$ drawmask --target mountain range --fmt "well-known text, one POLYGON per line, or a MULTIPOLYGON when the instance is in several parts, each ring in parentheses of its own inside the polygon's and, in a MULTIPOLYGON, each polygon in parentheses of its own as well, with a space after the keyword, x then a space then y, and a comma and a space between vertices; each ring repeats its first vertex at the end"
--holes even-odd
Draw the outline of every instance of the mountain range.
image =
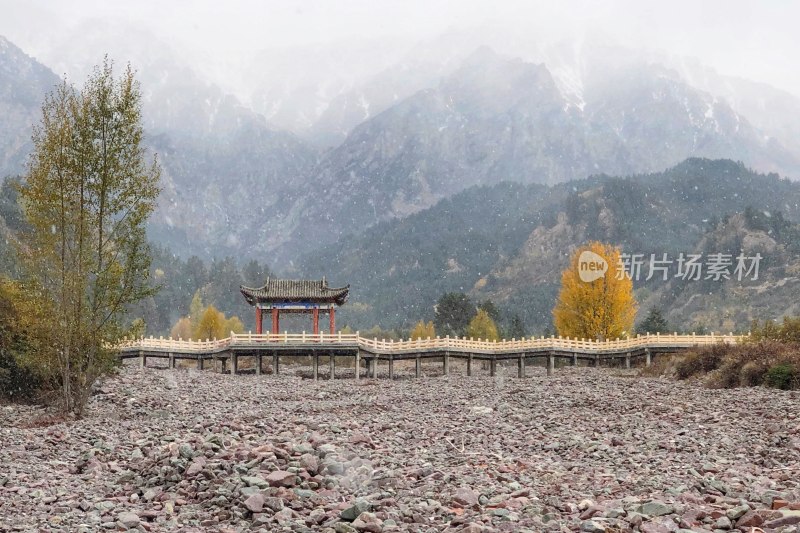
MULTIPOLYGON (((253 55, 246 71, 256 87, 243 101, 209 82, 157 37, 121 33, 113 59, 132 62, 142 86, 147 143, 163 164, 163 193, 149 227, 150 238, 181 256, 254 258, 289 276, 326 274, 365 288, 352 314, 354 324, 377 322, 404 326, 409 316, 426 315, 432 294, 457 289, 525 309, 527 323, 545 323, 547 306, 529 302, 552 302, 554 274, 570 247, 593 236, 592 224, 574 220, 575 205, 595 197, 591 212, 615 217, 606 237, 629 247, 637 230, 650 241, 692 248, 717 230, 701 221, 744 213, 745 203, 727 200, 716 206, 714 188, 730 186, 726 198, 735 200, 740 181, 777 183, 775 193, 794 195, 791 184, 771 173, 791 178, 800 176, 800 98, 763 84, 722 76, 703 65, 599 42, 544 47, 523 59, 456 36, 401 51, 397 46, 376 47, 371 65, 385 65, 375 72, 364 66, 343 73, 348 54, 317 50, 308 58, 326 65, 305 77, 272 57, 253 55), (735 168, 705 172, 697 161, 740 160, 735 168), (533 272, 551 281, 549 288, 524 277, 533 272), (676 198, 659 179, 687 193, 676 198), (614 190, 631 205, 615 207, 614 190), (556 253, 558 237, 572 244, 556 253), (413 287, 400 302, 395 297, 405 287, 413 287), (649 215, 630 218, 628 207, 649 215), (689 197, 704 194, 704 201, 694 205, 689 197), (276 80, 283 71, 300 74, 276 80)), ((94 57, 101 35, 87 29, 73 40, 53 46, 65 50, 58 61, 46 66, 0 36, 0 177, 22 173, 43 97, 60 79, 55 73, 80 63, 82 73, 103 59, 94 57)), ((764 197, 754 185, 752 207, 797 220, 794 206, 764 197)))

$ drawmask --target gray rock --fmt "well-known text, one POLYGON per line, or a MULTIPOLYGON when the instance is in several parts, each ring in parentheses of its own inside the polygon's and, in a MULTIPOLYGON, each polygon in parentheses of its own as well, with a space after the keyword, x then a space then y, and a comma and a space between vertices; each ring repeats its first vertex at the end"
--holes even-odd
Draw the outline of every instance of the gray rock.
POLYGON ((194 455, 194 451, 191 445, 186 443, 180 445, 179 450, 179 454, 181 458, 188 459, 192 459, 194 455))
POLYGON ((372 506, 367 500, 359 499, 350 507, 344 510, 340 514, 340 519, 346 521, 351 522, 355 520, 360 515, 365 512, 368 512, 372 510, 372 506))
POLYGON ((741 505, 736 507, 728 509, 726 513, 727 518, 732 521, 736 521, 737 520, 744 515, 750 510, 750 507, 746 505, 741 505))
POLYGON ((161 487, 155 487, 149 489, 145 491, 142 497, 145 501, 150 502, 157 498, 162 494, 163 490, 161 487))
POLYGON ((352 526, 358 531, 365 531, 369 533, 381 533, 382 529, 382 521, 378 519, 375 515, 369 512, 363 512, 352 522, 352 526))
POLYGON ((121 512, 117 517, 117 521, 125 527, 129 529, 133 529, 139 527, 140 523, 140 518, 136 513, 130 512, 121 512))
POLYGON ((271 485, 269 482, 262 478, 257 476, 242 476, 241 480, 249 486, 254 486, 262 489, 267 488, 271 485))
POLYGON ((674 507, 665 503, 656 501, 651 501, 640 506, 637 511, 644 515, 654 517, 662 516, 674 513, 675 511, 674 507))
POLYGON ((726 516, 722 516, 715 521, 714 526, 717 529, 727 530, 732 528, 732 524, 731 520, 726 516))
POLYGON ((581 523, 580 530, 584 532, 591 533, 605 533, 606 529, 605 526, 593 520, 586 520, 581 523))

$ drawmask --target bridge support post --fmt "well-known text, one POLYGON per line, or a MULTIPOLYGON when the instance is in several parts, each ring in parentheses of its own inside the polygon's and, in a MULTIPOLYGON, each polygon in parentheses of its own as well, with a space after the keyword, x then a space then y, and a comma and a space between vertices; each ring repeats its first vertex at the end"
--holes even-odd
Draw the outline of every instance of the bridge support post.
POLYGON ((600 366, 599 362, 599 354, 596 354, 594 360, 594 367, 596 368, 600 366))
POLYGON ((652 357, 651 352, 649 348, 645 348, 646 364, 647 367, 650 367, 652 363, 652 357))
POLYGON ((198 355, 197 358, 196 364, 197 366, 197 370, 202 371, 204 370, 204 359, 202 355, 198 355))
POLYGON ((357 350, 355 357, 355 378, 356 380, 360 380, 360 373, 361 359, 360 350, 357 350))
POLYGON ((146 368, 147 362, 147 358, 144 352, 140 352, 140 368, 146 368))
POLYGON ((231 375, 234 376, 237 374, 238 368, 238 356, 235 352, 230 352, 231 362, 231 375))
POLYGON ((525 360, 524 353, 523 353, 518 356, 518 378, 525 378, 526 371, 525 366, 525 360))
POLYGON ((393 355, 389 353, 388 366, 389 364, 388 371, 389 375, 389 379, 392 380, 394 379, 394 374, 393 355))
POLYGON ((420 354, 417 354, 415 360, 415 377, 420 379, 421 375, 421 359, 420 354))
POLYGON ((171 351, 168 355, 168 360, 170 370, 175 368, 175 357, 173 353, 171 351))
POLYGON ((496 374, 496 359, 494 355, 491 355, 490 363, 489 367, 490 373, 490 377, 494 377, 496 374))
POLYGON ((335 356, 332 352, 329 356, 329 379, 334 381, 335 377, 335 356))
POLYGON ((256 375, 261 375, 262 373, 262 355, 259 351, 259 353, 257 353, 255 357, 256 363, 256 375))
POLYGON ((578 363, 578 359, 577 352, 573 352, 572 357, 572 363, 571 363, 573 367, 577 367, 578 363))
POLYGON ((318 380, 319 368, 319 357, 318 353, 314 352, 312 356, 313 380, 316 381, 318 380))
POLYGON ((279 356, 277 351, 273 351, 273 374, 278 376, 279 372, 279 356))
POLYGON ((467 376, 470 377, 472 376, 473 354, 471 353, 470 353, 468 354, 467 365, 467 376))
POLYGON ((448 377, 449 373, 449 352, 445 352, 443 358, 443 375, 448 377))
POLYGON ((554 367, 554 354, 552 351, 548 353, 547 360, 547 373, 546 371, 547 376, 551 376, 553 375, 554 367))
POLYGON ((227 374, 227 359, 223 357, 220 357, 221 369, 221 373, 225 374, 226 372, 227 374))
POLYGON ((630 369, 631 367, 631 353, 629 352, 627 352, 625 356, 625 361, 626 369, 630 369))

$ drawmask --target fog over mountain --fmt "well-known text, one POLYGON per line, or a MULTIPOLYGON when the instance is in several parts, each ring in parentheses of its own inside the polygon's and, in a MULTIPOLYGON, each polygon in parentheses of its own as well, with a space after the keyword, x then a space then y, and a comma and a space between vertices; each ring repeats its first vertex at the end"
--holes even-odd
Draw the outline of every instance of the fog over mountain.
POLYGON ((164 6, 160 17, 151 18, 143 6, 77 3, 71 11, 40 2, 4 5, 0 31, 0 107, 5 111, 0 143, 0 176, 21 173, 42 96, 64 75, 78 85, 106 53, 120 67, 130 61, 142 85, 148 145, 160 155, 164 170, 164 193, 151 224, 151 236, 180 254, 257 256, 278 268, 290 268, 300 255, 384 221, 408 216, 468 188, 512 181, 528 184, 553 184, 597 174, 627 175, 662 171, 690 157, 729 158, 762 172, 775 172, 795 180, 800 174, 800 104, 790 67, 795 58, 775 54, 796 39, 780 16, 729 3, 715 13, 713 3, 644 12, 637 4, 619 1, 601 11, 579 1, 561 9, 541 3, 506 2, 492 8, 465 1, 459 10, 437 2, 388 4, 381 13, 358 1, 340 9, 233 2, 224 13, 201 1, 190 14, 179 4, 164 6), (749 51, 767 27, 771 37, 758 40, 763 56, 756 62, 749 51), (701 33, 696 15, 709 19, 701 33))

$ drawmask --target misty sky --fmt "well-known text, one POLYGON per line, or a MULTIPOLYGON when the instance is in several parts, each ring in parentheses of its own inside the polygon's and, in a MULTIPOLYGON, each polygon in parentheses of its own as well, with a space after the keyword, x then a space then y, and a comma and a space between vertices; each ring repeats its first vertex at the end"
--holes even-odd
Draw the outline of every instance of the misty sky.
POLYGON ((235 57, 248 51, 321 43, 366 42, 388 37, 412 41, 428 38, 448 30, 489 26, 540 36, 545 39, 577 38, 589 31, 611 35, 622 44, 648 47, 673 54, 694 56, 722 73, 736 75, 768 83, 800 95, 800 33, 796 29, 800 14, 800 2, 785 0, 746 1, 736 0, 673 0, 669 2, 633 0, 578 1, 364 0, 247 1, 243 0, 138 0, 134 1, 74 0, 63 2, 52 0, 0 0, 0 32, 33 56, 47 56, 48 38, 66 33, 86 19, 131 23, 150 29, 164 41, 198 61, 210 55, 235 57))

